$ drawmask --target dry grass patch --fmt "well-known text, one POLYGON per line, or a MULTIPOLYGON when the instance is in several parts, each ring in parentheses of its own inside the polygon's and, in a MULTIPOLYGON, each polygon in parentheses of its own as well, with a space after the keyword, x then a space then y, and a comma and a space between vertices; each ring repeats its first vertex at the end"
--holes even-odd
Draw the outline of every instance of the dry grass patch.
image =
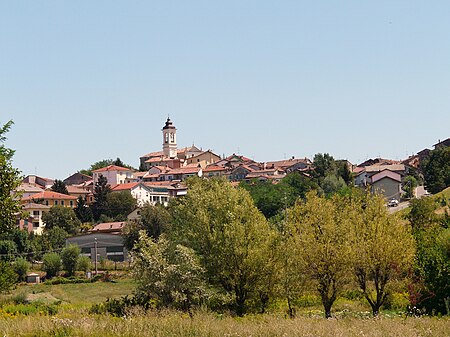
POLYGON ((222 317, 209 313, 196 314, 191 319, 187 315, 171 312, 154 313, 126 318, 116 318, 108 316, 84 316, 80 314, 68 313, 53 317, 30 317, 6 318, 0 319, 0 331, 6 336, 96 336, 100 337, 115 336, 153 336, 157 337, 188 336, 230 337, 249 336, 255 337, 278 336, 289 336, 310 337, 333 336, 337 337, 368 336, 384 337, 388 336, 403 337, 450 336, 450 320, 446 318, 439 319, 426 317, 418 318, 389 318, 367 319, 350 318, 326 320, 322 318, 309 318, 301 317, 292 320, 272 315, 250 316, 242 318, 222 317))

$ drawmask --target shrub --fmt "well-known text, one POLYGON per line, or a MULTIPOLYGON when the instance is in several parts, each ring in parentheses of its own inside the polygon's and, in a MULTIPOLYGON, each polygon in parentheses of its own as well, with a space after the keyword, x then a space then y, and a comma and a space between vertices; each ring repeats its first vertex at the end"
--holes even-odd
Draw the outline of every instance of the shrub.
POLYGON ((8 263, 4 261, 0 261, 0 292, 6 291, 10 290, 15 283, 16 283, 17 277, 11 265, 8 263))
POLYGON ((24 281, 26 280, 26 276, 30 268, 30 263, 24 258, 17 258, 14 264, 14 270, 15 272, 18 276, 19 281, 24 281))
POLYGON ((51 278, 57 275, 58 273, 61 269, 61 261, 60 256, 56 253, 48 253, 44 255, 43 260, 43 264, 42 269, 46 272, 47 276, 47 278, 51 278))
POLYGON ((67 273, 69 276, 73 276, 75 273, 78 258, 79 258, 80 253, 80 249, 78 246, 74 245, 70 245, 62 250, 61 255, 63 268, 67 273))
POLYGON ((11 240, 0 240, 0 254, 1 254, 0 258, 5 261, 13 261, 14 257, 17 253, 17 246, 15 242, 11 240))
POLYGON ((78 258, 77 263, 77 270, 84 271, 82 272, 87 272, 91 270, 92 264, 91 260, 88 256, 82 255, 81 254, 78 258))

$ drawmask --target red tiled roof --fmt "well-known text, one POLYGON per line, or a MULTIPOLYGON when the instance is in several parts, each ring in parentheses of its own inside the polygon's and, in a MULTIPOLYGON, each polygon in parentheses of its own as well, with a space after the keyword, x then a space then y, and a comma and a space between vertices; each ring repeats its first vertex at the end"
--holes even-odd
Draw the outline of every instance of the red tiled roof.
POLYGON ((161 174, 169 175, 176 174, 182 174, 197 173, 202 169, 198 167, 182 167, 180 168, 172 169, 167 171, 167 172, 161 174))
POLYGON ((118 184, 111 187, 111 191, 121 191, 130 190, 138 184, 140 184, 136 182, 131 182, 133 183, 118 184))
POLYGON ((131 170, 127 168, 114 165, 110 165, 93 171, 91 172, 97 172, 114 171, 131 171, 131 170))
POLYGON ((207 166, 204 170, 203 168, 203 172, 209 172, 222 171, 226 171, 227 169, 223 167, 215 165, 209 165, 211 166, 207 166))
POLYGON ((91 231, 94 232, 100 231, 101 232, 117 231, 121 231, 125 224, 125 222, 110 222, 108 223, 101 223, 96 225, 91 231))
POLYGON ((298 163, 303 163, 308 165, 312 164, 310 160, 306 158, 301 159, 297 159, 293 158, 295 159, 282 160, 269 162, 266 163, 267 168, 273 165, 275 167, 289 167, 298 163))
POLYGON ((34 195, 28 197, 22 198, 22 201, 28 201, 40 199, 47 199, 68 200, 75 200, 78 198, 77 197, 59 193, 52 191, 44 191, 39 193, 33 194, 34 195))
POLYGON ((66 187, 69 194, 75 193, 76 194, 88 194, 89 192, 88 190, 74 185, 67 185, 66 187))

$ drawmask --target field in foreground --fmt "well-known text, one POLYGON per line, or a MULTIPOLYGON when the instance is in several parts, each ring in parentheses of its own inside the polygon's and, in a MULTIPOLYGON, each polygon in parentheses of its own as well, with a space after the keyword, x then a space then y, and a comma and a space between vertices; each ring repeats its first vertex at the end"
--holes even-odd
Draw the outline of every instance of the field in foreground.
POLYGON ((183 336, 235 337, 242 336, 294 336, 307 337, 335 336, 350 337, 354 336, 377 337, 393 336, 404 337, 450 337, 450 318, 437 318, 423 317, 419 318, 403 317, 398 313, 385 313, 376 319, 370 318, 366 307, 357 301, 340 299, 336 307, 336 316, 341 318, 325 320, 320 305, 313 301, 306 306, 296 319, 288 319, 282 314, 282 310, 268 315, 251 315, 241 318, 207 312, 197 312, 191 319, 188 315, 173 311, 141 313, 136 311, 125 317, 119 318, 106 315, 89 315, 89 308, 92 304, 103 302, 106 298, 117 297, 131 293, 134 287, 134 281, 127 279, 120 279, 115 283, 66 284, 54 285, 22 285, 10 294, 0 299, 2 303, 0 310, 0 336, 10 337, 15 336, 39 337, 56 336, 99 336, 103 337, 114 336, 137 337, 144 336, 158 336, 162 337, 183 336), (7 297, 14 298, 21 294, 25 295, 29 302, 57 303, 57 312, 44 314, 38 307, 37 311, 30 310, 31 304, 15 304, 7 302, 7 297))
POLYGON ((450 336, 450 319, 422 318, 387 318, 369 319, 351 318, 328 320, 321 318, 311 318, 301 317, 292 320, 274 316, 251 316, 243 318, 221 317, 208 313, 197 314, 192 317, 172 312, 164 313, 152 313, 142 316, 135 316, 128 318, 115 318, 108 316, 96 316, 67 314, 54 317, 37 317, 27 316, 5 319, 0 319, 0 330, 3 336, 119 336, 199 336, 226 336, 230 337, 247 336, 300 336, 304 337, 337 336, 347 337, 358 336, 375 336, 384 337, 388 336, 409 337, 443 337, 450 336))

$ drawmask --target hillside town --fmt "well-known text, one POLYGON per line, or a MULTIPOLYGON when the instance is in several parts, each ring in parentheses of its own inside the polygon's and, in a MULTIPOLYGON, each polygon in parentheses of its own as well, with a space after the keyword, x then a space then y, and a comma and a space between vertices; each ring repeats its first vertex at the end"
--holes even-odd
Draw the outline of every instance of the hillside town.
MULTIPOLYGON (((51 191, 56 179, 32 175, 26 175, 18 189, 22 194, 21 204, 28 217, 17 219, 17 224, 20 228, 39 235, 46 226, 41 216, 53 206, 62 206, 75 208, 78 198, 82 198, 88 207, 94 202, 94 188, 101 178, 105 179, 112 192, 128 192, 136 199, 138 208, 148 204, 159 204, 167 206, 170 199, 186 195, 187 191, 186 179, 194 176, 202 178, 223 177, 236 186, 243 182, 249 183, 256 181, 277 184, 287 175, 295 172, 307 178, 311 177, 314 162, 309 158, 292 158, 265 162, 258 162, 240 154, 233 154, 223 158, 210 150, 204 150, 195 145, 179 148, 177 142, 177 128, 168 117, 162 129, 163 150, 146 153, 139 158, 140 170, 114 165, 110 165, 92 171, 92 176, 77 172, 62 180, 67 189, 67 194, 51 191)), ((431 150, 426 148, 414 155, 400 161, 391 159, 375 158, 356 164, 345 160, 341 160, 351 173, 354 186, 369 188, 372 193, 382 194, 387 201, 400 201, 405 193, 403 189, 405 177, 419 168, 420 164, 431 150)), ((120 233, 124 223, 99 224, 92 228, 92 232, 120 233)), ((433 149, 450 146, 450 137, 433 145, 433 149)), ((417 187, 413 193, 427 193, 423 188, 417 187)))

